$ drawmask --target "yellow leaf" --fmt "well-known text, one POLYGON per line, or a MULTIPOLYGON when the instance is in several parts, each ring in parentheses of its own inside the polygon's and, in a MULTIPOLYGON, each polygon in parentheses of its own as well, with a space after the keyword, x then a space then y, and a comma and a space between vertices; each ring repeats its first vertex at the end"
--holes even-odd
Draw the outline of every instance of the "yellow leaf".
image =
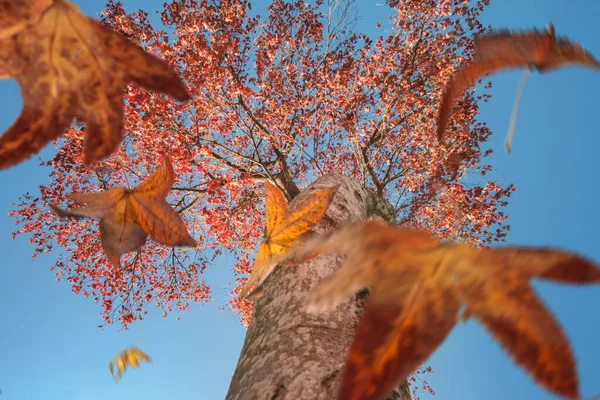
POLYGON ((118 382, 129 365, 133 369, 138 367, 140 361, 149 362, 152 362, 149 356, 134 346, 130 346, 130 347, 123 351, 113 358, 109 364, 109 369, 114 378, 116 382, 118 382))
MULTIPOLYGON (((295 205, 293 209, 288 209, 287 201, 283 193, 272 183, 266 181, 265 185, 266 195, 266 228, 265 237, 258 249, 250 277, 247 284, 241 292, 241 297, 245 296, 253 286, 260 287, 265 280, 278 264, 284 263, 291 249, 295 246, 294 242, 298 239, 303 241, 311 228, 319 222, 327 210, 337 188, 330 188, 315 190, 305 194, 295 205)), ((293 261, 297 263, 305 262, 319 254, 315 253, 302 258, 294 257, 293 261)), ((250 295, 255 299, 263 292, 259 290, 250 295)))

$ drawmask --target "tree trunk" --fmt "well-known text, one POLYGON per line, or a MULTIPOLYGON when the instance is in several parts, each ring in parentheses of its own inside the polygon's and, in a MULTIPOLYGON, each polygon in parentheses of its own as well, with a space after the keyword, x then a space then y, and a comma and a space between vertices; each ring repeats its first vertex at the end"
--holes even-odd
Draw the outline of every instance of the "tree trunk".
MULTIPOLYGON (((339 306, 332 313, 315 316, 306 314, 302 304, 310 289, 323 278, 339 270, 344 256, 326 254, 301 265, 292 267, 277 267, 264 284, 264 295, 254 303, 253 315, 226 399, 231 400, 296 400, 335 399, 346 355, 365 301, 366 295, 358 295, 339 306)), ((388 220, 393 220, 393 211, 390 205, 362 187, 354 180, 338 174, 330 174, 320 178, 298 195, 294 202, 312 190, 340 185, 325 216, 314 230, 321 233, 376 215, 388 220)), ((406 381, 387 399, 410 400, 410 395, 406 381)))

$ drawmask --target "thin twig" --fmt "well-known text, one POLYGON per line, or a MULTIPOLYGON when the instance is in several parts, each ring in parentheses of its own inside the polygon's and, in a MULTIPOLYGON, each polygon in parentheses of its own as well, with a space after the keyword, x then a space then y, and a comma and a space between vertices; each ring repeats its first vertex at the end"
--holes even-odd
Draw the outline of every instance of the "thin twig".
POLYGON ((531 72, 531 68, 527 68, 523 73, 519 82, 515 99, 508 131, 505 143, 505 147, 506 151, 510 154, 514 132, 518 115, 518 111, 523 90, 527 79, 531 72))

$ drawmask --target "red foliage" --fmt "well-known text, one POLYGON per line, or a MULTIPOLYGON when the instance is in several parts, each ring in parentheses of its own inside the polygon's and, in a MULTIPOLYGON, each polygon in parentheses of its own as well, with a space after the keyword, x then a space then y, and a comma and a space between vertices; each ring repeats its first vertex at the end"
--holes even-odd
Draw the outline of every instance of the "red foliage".
MULTIPOLYGON (((504 238, 507 227, 502 209, 514 188, 467 177, 467 173, 486 174, 492 167, 483 163, 480 145, 490 133, 485 124, 476 121, 478 98, 469 90, 458 102, 453 115, 453 145, 448 149, 438 147, 435 140, 435 118, 440 94, 458 64, 472 53, 472 34, 484 30, 477 18, 487 0, 468 3, 461 0, 417 0, 393 1, 396 12, 394 26, 381 31, 389 34, 373 40, 352 28, 352 13, 335 12, 329 24, 321 0, 312 5, 299 1, 272 1, 266 17, 253 16, 248 0, 176 0, 165 5, 161 15, 163 30, 153 27, 144 12, 126 13, 119 2, 110 1, 102 18, 105 23, 179 68, 194 99, 181 105, 166 96, 132 87, 126 92, 125 138, 116 154, 88 169, 81 162, 83 128, 74 126, 57 145, 59 152, 49 163, 51 183, 40 187, 41 196, 23 195, 12 212, 20 226, 16 234, 29 234, 36 254, 52 251, 53 240, 66 251, 52 269, 72 283, 74 293, 85 291, 103 306, 103 319, 110 324, 115 314, 123 325, 143 317, 146 303, 156 302, 165 312, 209 299, 210 290, 199 278, 207 263, 226 250, 235 256, 234 273, 246 275, 264 225, 262 193, 256 190, 255 179, 290 177, 302 188, 319 175, 337 171, 356 178, 367 187, 387 197, 396 208, 398 222, 423 228, 439 236, 485 245, 504 238), (95 222, 88 221, 66 224, 47 211, 47 202, 63 202, 67 192, 87 192, 118 185, 134 185, 154 167, 160 154, 169 154, 178 177, 168 201, 183 213, 187 228, 204 250, 178 251, 151 243, 140 253, 125 259, 123 271, 109 266, 101 251, 95 222)), ((250 319, 250 304, 235 297, 247 279, 240 277, 232 288, 231 308, 239 313, 244 324, 250 319)))
POLYGON ((431 396, 435 396, 435 393, 425 378, 421 378, 421 376, 430 375, 434 374, 432 368, 428 366, 419 369, 412 374, 408 380, 410 391, 411 396, 411 400, 422 399, 424 394, 431 396))

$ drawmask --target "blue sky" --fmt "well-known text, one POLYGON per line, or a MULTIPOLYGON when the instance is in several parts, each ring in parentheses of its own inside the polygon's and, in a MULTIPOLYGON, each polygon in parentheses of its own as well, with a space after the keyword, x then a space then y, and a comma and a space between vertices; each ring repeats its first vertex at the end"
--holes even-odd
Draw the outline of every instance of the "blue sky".
MULTIPOLYGON (((50 254, 31 261, 31 247, 26 238, 10 239, 14 221, 0 212, 0 253, 4 259, 0 284, 0 387, 2 400, 131 399, 219 399, 224 398, 245 334, 232 314, 216 309, 225 304, 231 261, 224 257, 205 273, 205 279, 212 286, 215 302, 183 313, 179 322, 175 321, 176 313, 164 319, 156 312, 150 312, 144 322, 132 324, 129 331, 117 332, 115 326, 100 331, 100 307, 90 299, 72 294, 66 281, 57 283, 48 268, 54 261, 50 254), (151 354, 154 363, 126 373, 119 385, 113 382, 107 367, 111 357, 132 343, 151 354)), ((520 71, 494 75, 493 99, 482 107, 480 118, 488 122, 494 134, 488 145, 496 151, 491 159, 495 167, 492 177, 506 184, 515 183, 518 190, 513 196, 507 209, 512 227, 507 243, 517 245, 552 245, 578 252, 600 262, 600 247, 597 243, 600 213, 595 205, 600 194, 598 104, 596 94, 600 92, 600 74, 581 68, 569 68, 545 75, 532 74, 525 87, 511 155, 505 154, 503 145, 520 71)), ((555 398, 538 387, 520 370, 476 323, 470 322, 456 328, 428 363, 436 373, 429 379, 439 399, 488 400, 511 399, 543 400, 555 398)), ((578 288, 536 282, 541 296, 563 325, 572 343, 578 363, 583 397, 600 394, 600 385, 596 365, 600 357, 600 344, 596 339, 600 324, 600 290, 596 287, 578 288)), ((596 20, 600 12, 600 2, 585 0, 574 2, 554 0, 494 0, 483 16, 484 22, 497 27, 526 28, 554 22, 557 32, 580 42, 600 58, 600 29, 596 20)), ((8 210, 19 195, 28 191, 36 194, 38 185, 48 181, 46 169, 39 168, 35 158, 15 168, 0 172, 0 209, 8 210)), ((7 128, 20 111, 21 105, 16 82, 0 80, 0 132, 7 128)), ((373 0, 360 0, 363 30, 374 30, 377 19, 385 23, 384 7, 367 6, 373 0)), ((154 10, 162 1, 123 0, 128 9, 154 10)), ((76 1, 87 14, 95 15, 103 6, 103 1, 76 1)), ((48 147, 40 156, 45 159, 53 151, 48 147)), ((256 2, 255 11, 265 2, 256 2)))

